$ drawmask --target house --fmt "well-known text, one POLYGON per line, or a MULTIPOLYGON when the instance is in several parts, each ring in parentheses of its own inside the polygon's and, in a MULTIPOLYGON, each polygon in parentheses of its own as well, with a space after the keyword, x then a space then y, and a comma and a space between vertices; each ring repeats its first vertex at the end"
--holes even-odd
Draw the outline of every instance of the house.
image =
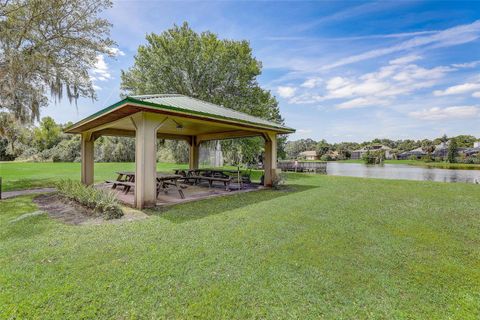
MULTIPOLYGON (((405 160, 414 157, 417 159, 420 159, 425 156, 428 156, 429 154, 420 147, 415 149, 401 153, 397 157, 398 160, 405 160)), ((445 142, 441 142, 440 144, 436 145, 434 151, 430 154, 431 157, 444 159, 447 158, 448 152, 449 141, 445 142)), ((470 149, 462 148, 457 148, 457 153, 465 153, 466 150, 470 150, 471 152, 475 152, 475 147, 470 149)))
POLYGON ((480 154, 480 141, 477 141, 476 143, 475 141, 472 148, 466 148, 460 152, 467 157, 473 156, 477 156, 476 155, 480 154))
POLYGON ((318 156, 316 151, 312 150, 308 150, 310 151, 306 151, 299 153, 299 158, 301 158, 307 160, 318 160, 318 156))
MULTIPOLYGON (((450 141, 446 141, 448 142, 443 142, 439 144, 436 146, 434 151, 432 154, 433 157, 438 158, 446 159, 448 155, 448 147, 450 143, 450 141)), ((464 151, 468 148, 464 148, 461 147, 457 148, 457 155, 460 153, 464 153, 464 151)))
POLYGON ((391 151, 392 149, 390 147, 382 145, 372 145, 364 147, 362 149, 356 150, 351 152, 351 159, 362 159, 363 155, 370 151, 371 152, 382 150, 385 152, 385 158, 388 159, 392 159, 392 155, 391 151))
POLYGON ((397 155, 397 159, 400 160, 406 160, 410 159, 414 157, 417 159, 421 159, 422 157, 427 156, 427 153, 420 147, 409 151, 403 152, 397 155))
POLYGON ((440 158, 446 158, 448 154, 448 149, 449 141, 445 142, 442 142, 434 147, 436 148, 432 154, 433 157, 440 158))

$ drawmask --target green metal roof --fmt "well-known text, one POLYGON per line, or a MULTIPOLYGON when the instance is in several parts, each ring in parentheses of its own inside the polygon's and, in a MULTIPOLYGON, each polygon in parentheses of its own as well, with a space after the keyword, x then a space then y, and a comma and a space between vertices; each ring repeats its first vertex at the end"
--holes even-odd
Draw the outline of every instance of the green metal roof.
POLYGON ((237 111, 190 97, 178 94, 156 94, 154 95, 144 95, 130 96, 78 122, 65 130, 67 132, 86 123, 95 118, 103 115, 123 104, 132 103, 143 105, 157 109, 162 109, 194 115, 205 116, 225 120, 230 120, 237 123, 242 123, 275 129, 287 133, 293 133, 295 130, 277 123, 256 117, 237 111))
POLYGON ((293 130, 293 129, 283 126, 277 123, 249 115, 238 111, 214 104, 190 97, 178 94, 157 94, 155 95, 146 95, 128 96, 131 98, 163 106, 167 106, 186 111, 196 113, 207 115, 215 117, 231 119, 237 121, 239 120, 244 122, 282 129, 288 129, 293 130))

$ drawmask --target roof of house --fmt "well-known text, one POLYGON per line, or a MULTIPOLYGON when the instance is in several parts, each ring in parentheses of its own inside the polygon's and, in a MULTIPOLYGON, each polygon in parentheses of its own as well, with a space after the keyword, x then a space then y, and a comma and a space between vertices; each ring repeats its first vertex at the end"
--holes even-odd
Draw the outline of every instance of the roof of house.
POLYGON ((371 146, 366 146, 360 149, 352 151, 353 152, 365 152, 373 150, 391 150, 391 148, 387 146, 381 145, 369 145, 371 146))
POLYGON ((426 154, 421 147, 408 151, 406 151, 401 153, 402 155, 409 154, 426 154))
MULTIPOLYGON (((247 124, 263 128, 272 129, 284 133, 293 133, 295 130, 286 126, 241 112, 194 98, 178 94, 155 94, 151 95, 145 95, 129 96, 122 100, 74 124, 65 130, 67 132, 76 133, 75 129, 87 123, 114 111, 121 107, 126 108, 133 104, 141 106, 151 110, 152 112, 159 111, 166 111, 187 115, 217 119, 237 124, 247 124)), ((136 107, 132 106, 132 109, 136 107)))

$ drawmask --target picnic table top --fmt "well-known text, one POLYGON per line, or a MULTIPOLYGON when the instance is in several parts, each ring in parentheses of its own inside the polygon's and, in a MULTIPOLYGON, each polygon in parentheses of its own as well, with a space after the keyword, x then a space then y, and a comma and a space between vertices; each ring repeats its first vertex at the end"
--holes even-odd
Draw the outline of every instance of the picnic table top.
POLYGON ((238 173, 239 170, 228 169, 214 168, 202 168, 198 169, 174 169, 174 171, 186 171, 190 172, 201 171, 206 171, 221 172, 238 173))
MULTIPOLYGON (((157 179, 178 179, 183 177, 181 175, 173 174, 169 174, 157 172, 157 179)), ((135 172, 131 171, 118 171, 117 174, 120 174, 128 176, 135 176, 135 172)))

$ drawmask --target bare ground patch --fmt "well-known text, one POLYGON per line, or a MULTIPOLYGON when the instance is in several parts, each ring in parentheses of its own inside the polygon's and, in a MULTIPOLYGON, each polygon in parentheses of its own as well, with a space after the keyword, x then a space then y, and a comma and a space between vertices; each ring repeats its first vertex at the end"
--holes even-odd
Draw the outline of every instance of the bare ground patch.
POLYGON ((144 219, 148 217, 145 213, 131 208, 122 208, 124 212, 124 216, 118 219, 107 220, 92 210, 85 207, 75 202, 65 198, 56 193, 52 193, 48 194, 43 194, 34 198, 33 201, 38 206, 40 210, 46 212, 49 217, 57 220, 63 223, 73 225, 92 225, 108 223, 119 223, 127 221, 131 221, 144 219))

